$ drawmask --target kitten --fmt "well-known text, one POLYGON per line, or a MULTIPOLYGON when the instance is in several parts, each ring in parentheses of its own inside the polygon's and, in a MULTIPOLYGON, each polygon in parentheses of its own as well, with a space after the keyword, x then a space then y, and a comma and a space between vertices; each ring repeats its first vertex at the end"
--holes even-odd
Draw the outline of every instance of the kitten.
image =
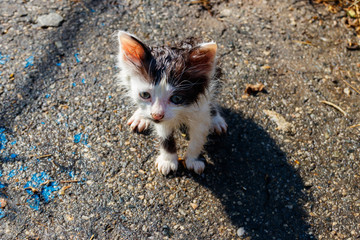
POLYGON ((200 175, 206 166, 203 161, 197 160, 210 132, 215 131, 219 134, 227 132, 227 125, 213 101, 214 82, 212 78, 214 73, 217 47, 216 43, 212 42, 195 45, 189 42, 184 42, 182 46, 177 48, 163 47, 149 47, 133 35, 119 30, 118 36, 119 46, 118 64, 120 68, 120 76, 121 84, 127 89, 130 96, 138 108, 128 122, 132 130, 141 132, 153 125, 160 140, 160 154, 156 160, 156 166, 162 174, 167 175, 171 170, 176 171, 178 167, 178 160, 176 144, 173 134, 174 130, 183 124, 187 126, 190 139, 185 158, 186 167, 200 175))

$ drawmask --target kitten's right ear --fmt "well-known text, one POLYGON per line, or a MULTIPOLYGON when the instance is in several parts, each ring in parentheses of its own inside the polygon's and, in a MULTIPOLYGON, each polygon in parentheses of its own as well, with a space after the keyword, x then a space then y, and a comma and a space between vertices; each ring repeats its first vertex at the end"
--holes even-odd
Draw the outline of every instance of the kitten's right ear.
POLYGON ((147 73, 147 70, 151 61, 152 57, 150 50, 147 46, 138 39, 135 36, 123 31, 119 31, 118 34, 118 38, 120 47, 120 61, 122 61, 130 65, 134 66, 138 69, 142 71, 146 71, 147 73))

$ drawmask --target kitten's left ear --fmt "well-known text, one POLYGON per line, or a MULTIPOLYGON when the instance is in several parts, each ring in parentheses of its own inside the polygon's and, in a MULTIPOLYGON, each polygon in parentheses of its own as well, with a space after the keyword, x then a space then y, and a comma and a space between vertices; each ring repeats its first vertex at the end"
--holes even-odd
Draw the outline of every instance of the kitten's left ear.
POLYGON ((147 72, 150 63, 152 59, 152 56, 149 48, 136 37, 133 35, 123 31, 119 31, 118 36, 118 38, 120 46, 120 61, 125 62, 127 65, 136 67, 138 70, 147 72))
POLYGON ((215 66, 215 61, 217 49, 217 45, 214 41, 209 43, 204 43, 197 46, 193 48, 190 52, 189 58, 188 61, 189 67, 191 70, 193 72, 201 74, 204 74, 208 76, 211 76, 214 70, 215 66))

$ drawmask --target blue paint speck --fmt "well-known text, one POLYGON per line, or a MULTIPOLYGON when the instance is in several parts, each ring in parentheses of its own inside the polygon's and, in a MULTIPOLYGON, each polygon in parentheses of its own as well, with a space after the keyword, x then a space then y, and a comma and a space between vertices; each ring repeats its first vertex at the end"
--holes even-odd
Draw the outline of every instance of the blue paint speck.
POLYGON ((74 56, 76 60, 77 63, 81 62, 81 61, 78 56, 79 54, 80 53, 75 53, 74 56))
POLYGON ((15 145, 17 141, 15 139, 12 143, 11 141, 11 145, 15 145))
POLYGON ((0 219, 5 217, 5 213, 4 210, 0 209, 0 219))
POLYGON ((44 123, 46 122, 41 122, 42 125, 46 124, 44 123))
POLYGON ((76 134, 74 137, 74 143, 79 143, 81 139, 82 133, 78 133, 80 134, 76 134))
POLYGON ((84 85, 85 83, 85 79, 82 79, 81 81, 84 85))
POLYGON ((88 139, 88 134, 79 133, 79 134, 74 135, 74 143, 80 143, 80 142, 84 144, 85 146, 90 147, 90 144, 89 146, 87 141, 88 139))
POLYGON ((28 68, 29 66, 33 66, 34 64, 34 56, 30 56, 30 57, 26 59, 26 64, 24 68, 28 68))
POLYGON ((19 155, 13 153, 13 154, 10 155, 10 158, 14 159, 15 158, 19 155))
POLYGON ((76 83, 72 83, 73 87, 76 87, 76 83))
POLYGON ((91 12, 95 12, 95 10, 91 8, 90 9, 91 12))
POLYGON ((113 98, 111 97, 113 96, 108 96, 109 99, 113 98))
POLYGON ((2 171, 0 169, 0 177, 4 176, 2 175, 2 171))
POLYGON ((11 170, 8 175, 8 180, 13 177, 17 174, 17 171, 15 170, 11 170))
POLYGON ((27 167, 25 167, 21 166, 19 169, 19 171, 25 171, 29 168, 27 167))
POLYGON ((0 64, 3 65, 8 61, 9 61, 10 57, 9 55, 2 55, 0 51, 0 64))
POLYGON ((51 94, 47 94, 46 93, 45 98, 50 98, 51 94))
POLYGON ((72 178, 74 178, 74 173, 75 172, 71 171, 67 174, 72 178))
POLYGON ((7 141, 6 136, 3 132, 6 130, 4 128, 0 128, 0 150, 5 149, 7 141))
POLYGON ((52 179, 44 172, 40 172, 42 173, 37 173, 33 175, 31 181, 28 181, 24 187, 27 193, 31 195, 31 198, 27 200, 28 203, 30 207, 36 210, 40 210, 40 200, 43 199, 45 203, 48 203, 52 198, 53 200, 54 196, 53 192, 58 191, 60 188, 57 182, 53 181, 51 181, 46 184, 43 184, 46 182, 52 179), (34 192, 30 189, 26 189, 26 188, 30 188, 28 187, 32 187, 38 190, 40 192, 34 192))
POLYGON ((57 66, 61 66, 62 63, 56 63, 57 66))
POLYGON ((32 195, 30 199, 27 200, 27 202, 31 208, 33 208, 35 210, 39 211, 40 207, 40 197, 37 195, 32 195))

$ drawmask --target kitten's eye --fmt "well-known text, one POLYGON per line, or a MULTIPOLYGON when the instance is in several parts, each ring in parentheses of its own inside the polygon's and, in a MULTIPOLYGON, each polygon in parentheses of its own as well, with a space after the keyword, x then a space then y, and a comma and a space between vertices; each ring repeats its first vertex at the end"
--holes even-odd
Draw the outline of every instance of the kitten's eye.
POLYGON ((139 94, 141 98, 145 99, 149 99, 151 97, 150 93, 146 92, 142 92, 139 94))
POLYGON ((170 101, 175 104, 180 104, 184 102, 184 100, 183 96, 175 95, 174 95, 170 97, 170 101))

